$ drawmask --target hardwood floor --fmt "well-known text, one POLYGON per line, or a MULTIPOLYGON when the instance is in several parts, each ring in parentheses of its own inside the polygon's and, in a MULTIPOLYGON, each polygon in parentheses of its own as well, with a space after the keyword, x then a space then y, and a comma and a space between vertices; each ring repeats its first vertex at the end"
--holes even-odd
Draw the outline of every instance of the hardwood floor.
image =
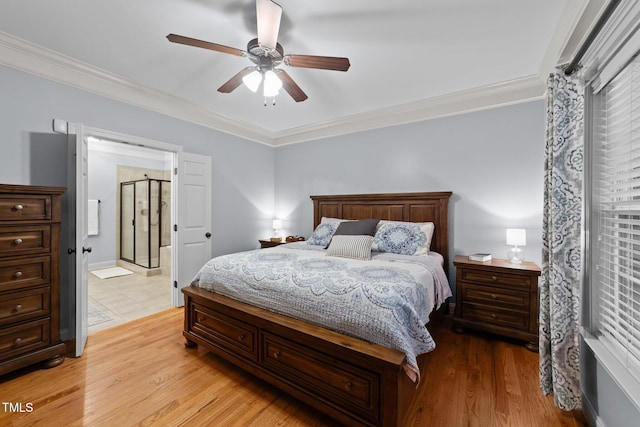
MULTIPOLYGON (((90 336, 84 355, 78 359, 67 358, 62 365, 49 370, 27 369, 0 377, 0 401, 13 403, 0 405, 0 425, 29 426, 33 425, 104 426, 160 425, 165 426, 334 426, 334 421, 205 351, 184 348, 182 309, 171 310, 98 332, 90 336)), ((426 369, 420 387, 420 396, 412 405, 406 426, 587 426, 585 419, 581 412, 565 413, 554 407, 552 399, 542 395, 538 386, 537 355, 516 344, 503 341, 489 335, 452 333, 449 316, 445 316, 441 324, 430 328, 439 347, 422 360, 426 369)))

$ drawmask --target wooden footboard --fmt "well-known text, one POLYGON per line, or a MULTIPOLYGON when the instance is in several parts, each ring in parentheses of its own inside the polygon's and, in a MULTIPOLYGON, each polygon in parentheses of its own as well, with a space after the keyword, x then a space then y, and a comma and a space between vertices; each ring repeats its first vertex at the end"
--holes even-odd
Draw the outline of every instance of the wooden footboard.
POLYGON ((257 376, 346 425, 401 426, 416 388, 405 373, 402 365, 405 357, 403 353, 338 333, 262 309, 195 287, 187 287, 182 290, 185 297, 185 315, 184 334, 187 346, 201 345, 217 355, 257 376))

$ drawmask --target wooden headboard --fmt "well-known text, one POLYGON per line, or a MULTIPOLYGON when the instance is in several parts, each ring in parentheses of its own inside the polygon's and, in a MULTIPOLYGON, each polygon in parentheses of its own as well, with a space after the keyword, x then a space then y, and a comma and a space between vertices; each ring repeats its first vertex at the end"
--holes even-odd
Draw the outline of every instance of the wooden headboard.
POLYGON ((311 196, 314 206, 314 230, 320 222, 322 217, 328 217, 355 220, 360 219, 376 218, 384 220, 419 222, 434 222, 435 230, 431 245, 431 250, 440 253, 445 259, 445 271, 448 270, 448 201, 453 192, 426 192, 424 193, 403 193, 311 196))

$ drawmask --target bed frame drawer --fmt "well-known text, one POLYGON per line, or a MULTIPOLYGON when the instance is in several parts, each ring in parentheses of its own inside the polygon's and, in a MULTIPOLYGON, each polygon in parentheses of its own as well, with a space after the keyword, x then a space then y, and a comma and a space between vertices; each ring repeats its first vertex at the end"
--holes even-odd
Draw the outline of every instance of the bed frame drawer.
POLYGON ((218 312, 214 312, 200 305, 194 304, 194 315, 192 331, 203 339, 232 353, 236 353, 254 361, 258 361, 257 342, 258 333, 257 328, 252 326, 218 312))
POLYGON ((374 372, 368 371, 356 366, 331 358, 324 354, 299 345, 287 339, 263 332, 261 341, 263 358, 261 362, 273 372, 279 372, 290 381, 298 386, 306 388, 312 383, 319 397, 342 405, 347 401, 353 409, 357 408, 361 409, 361 416, 370 418, 371 423, 379 422, 378 410, 379 406, 379 376, 374 372))

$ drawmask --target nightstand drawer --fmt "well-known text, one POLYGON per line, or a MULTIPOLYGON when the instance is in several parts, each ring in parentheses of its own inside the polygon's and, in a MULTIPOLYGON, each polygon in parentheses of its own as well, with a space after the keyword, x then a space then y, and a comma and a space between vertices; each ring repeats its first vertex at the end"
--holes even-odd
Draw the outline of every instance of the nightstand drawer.
POLYGON ((529 289, 532 283, 530 275, 522 275, 499 272, 486 271, 471 269, 463 269, 462 277, 458 279, 470 282, 477 282, 523 288, 529 289))
POLYGON ((518 312, 495 309, 494 307, 463 303, 462 312, 462 317, 467 320, 479 321, 482 322, 496 325, 523 330, 527 330, 529 326, 529 313, 525 312, 518 312))
POLYGON ((464 302, 475 302, 487 305, 512 308, 524 310, 528 310, 530 297, 528 292, 515 290, 508 292, 500 288, 494 288, 487 286, 481 286, 467 285, 462 288, 464 302))

